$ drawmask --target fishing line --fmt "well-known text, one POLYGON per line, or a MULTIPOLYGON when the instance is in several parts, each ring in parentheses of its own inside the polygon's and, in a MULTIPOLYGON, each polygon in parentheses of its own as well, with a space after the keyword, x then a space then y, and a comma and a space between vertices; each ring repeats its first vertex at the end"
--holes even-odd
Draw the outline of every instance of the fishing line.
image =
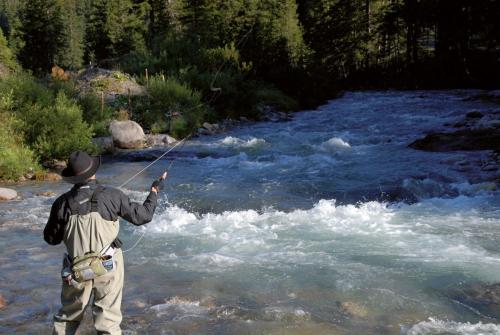
MULTIPOLYGON (((192 136, 191 134, 190 134, 177 143, 171 148, 165 152, 152 162, 128 179, 117 188, 121 188, 127 184, 154 164, 169 153, 175 148, 181 144, 185 142, 186 139, 192 136)), ((171 165, 174 162, 172 161, 171 165)))
MULTIPOLYGON (((186 138, 187 139, 193 135, 189 133, 189 135, 185 137, 174 146, 168 150, 156 159, 134 175, 123 183, 120 187, 121 188, 140 174, 146 170, 170 152, 176 147, 180 145, 182 146, 179 148, 182 148, 186 142, 186 138)), ((124 253, 128 252, 134 249, 141 241, 144 237, 146 232, 145 228, 141 235, 136 241, 133 245, 133 246, 125 250, 123 250, 123 254, 124 253)), ((167 167, 166 171, 169 172, 175 160, 173 158, 167 167)))
MULTIPOLYGON (((207 105, 215 101, 222 91, 222 88, 214 87, 215 82, 217 78, 225 66, 229 59, 225 59, 222 63, 217 69, 210 83, 210 91, 214 93, 211 98, 206 102, 197 105, 183 112, 188 112, 204 105, 207 105)), ((132 176, 118 187, 121 188, 127 184, 154 164, 173 150, 173 149, 182 144, 181 148, 187 139, 193 135, 190 134, 177 143, 177 144, 165 152, 152 162, 132 176)), ((245 43, 247 38, 253 30, 256 23, 256 20, 242 38, 238 42, 234 48, 238 48, 244 41, 245 43)), ((146 232, 145 229, 137 240, 132 247, 123 251, 123 253, 129 252, 135 248, 141 241, 144 237, 146 232)), ((166 170, 168 172, 173 164, 174 160, 172 160, 166 170)))

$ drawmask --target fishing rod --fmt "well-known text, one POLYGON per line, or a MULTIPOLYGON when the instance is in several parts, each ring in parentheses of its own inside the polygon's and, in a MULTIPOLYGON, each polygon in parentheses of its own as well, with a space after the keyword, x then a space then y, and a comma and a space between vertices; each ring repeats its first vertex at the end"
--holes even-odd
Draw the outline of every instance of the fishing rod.
MULTIPOLYGON (((192 134, 187 135, 189 136, 184 137, 181 141, 177 142, 174 146, 166 151, 152 162, 121 184, 118 188, 121 188, 127 184, 139 175, 145 171, 169 153, 178 146, 185 142, 188 138, 192 136, 192 134)), ((173 160, 172 161, 167 170, 172 166, 173 160)))
MULTIPOLYGON (((192 136, 192 133, 191 133, 180 141, 175 144, 172 148, 170 148, 152 162, 142 169, 136 173, 119 186, 119 188, 121 188, 127 184, 139 175, 145 171, 156 163, 162 158, 172 151, 174 149, 180 145, 181 147, 179 148, 182 148, 186 142, 186 140, 192 136)), ((129 252, 130 251, 134 249, 141 241, 145 235, 146 231, 144 230, 140 237, 137 240, 133 245, 133 246, 123 251, 123 253, 129 252)), ((175 160, 173 159, 172 159, 168 166, 166 170, 167 174, 169 172, 175 160)))

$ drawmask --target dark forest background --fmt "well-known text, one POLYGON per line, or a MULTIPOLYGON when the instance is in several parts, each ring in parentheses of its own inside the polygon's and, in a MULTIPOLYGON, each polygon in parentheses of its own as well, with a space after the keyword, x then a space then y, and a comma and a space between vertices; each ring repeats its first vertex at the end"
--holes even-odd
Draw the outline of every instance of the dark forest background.
POLYGON ((142 85, 147 68, 148 97, 124 105, 148 132, 170 132, 178 137, 187 134, 204 122, 244 116, 257 119, 262 106, 271 106, 278 110, 295 110, 313 107, 345 89, 401 88, 408 89, 474 87, 485 88, 498 86, 500 78, 500 1, 494 0, 193 0, 0 0, 0 67, 18 73, 14 78, 1 79, 0 91, 3 103, 2 122, 22 134, 16 143, 23 143, 33 151, 34 160, 63 157, 74 147, 90 148, 90 142, 78 140, 62 145, 50 142, 55 133, 67 138, 61 131, 49 128, 45 133, 30 128, 30 123, 48 114, 54 122, 66 119, 68 124, 81 124, 76 132, 83 138, 106 134, 106 122, 115 117, 117 106, 107 106, 106 113, 99 109, 96 97, 79 95, 66 83, 47 82, 46 78, 55 64, 73 74, 92 67, 105 68, 132 75, 142 85), (182 116, 172 124, 166 115, 176 108, 182 116), (54 116, 54 106, 59 106, 60 116, 54 116))

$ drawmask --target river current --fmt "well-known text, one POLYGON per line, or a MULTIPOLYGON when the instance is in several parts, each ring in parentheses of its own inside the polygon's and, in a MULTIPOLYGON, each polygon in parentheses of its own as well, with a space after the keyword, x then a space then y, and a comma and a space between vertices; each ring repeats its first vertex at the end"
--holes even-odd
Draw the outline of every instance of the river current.
MULTIPOLYGON (((160 205, 151 224, 138 228, 122 220, 120 236, 128 249, 143 235, 136 247, 125 253, 126 272, 123 306, 123 334, 445 334, 500 334, 500 308, 498 302, 487 298, 489 290, 500 282, 500 194, 493 180, 498 168, 483 169, 491 153, 486 151, 434 153, 410 149, 408 144, 430 131, 440 131, 460 120, 470 111, 489 112, 499 109, 498 105, 471 98, 482 92, 465 91, 351 92, 314 110, 294 114, 292 121, 242 124, 221 135, 196 138, 128 184, 124 191, 137 201, 145 200, 147 188, 170 160, 174 160, 166 190, 160 196, 160 205)), ((8 306, 0 310, 0 334, 50 334, 52 317, 59 305, 59 269, 64 248, 45 245, 41 235, 52 202, 70 186, 62 182, 18 185, 23 200, 0 204, 0 292, 8 306), (36 195, 50 190, 55 196, 36 195)), ((149 161, 131 162, 107 158, 97 175, 101 183, 117 186, 149 161)), ((80 334, 91 334, 91 314, 87 312, 80 334)))

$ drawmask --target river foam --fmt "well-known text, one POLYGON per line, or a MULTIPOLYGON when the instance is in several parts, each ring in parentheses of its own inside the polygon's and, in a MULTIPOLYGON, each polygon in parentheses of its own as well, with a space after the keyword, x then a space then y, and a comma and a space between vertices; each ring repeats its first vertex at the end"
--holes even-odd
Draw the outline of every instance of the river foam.
POLYGON ((429 318, 427 321, 423 321, 413 326, 406 334, 409 335, 438 335, 442 334, 457 335, 496 335, 500 334, 500 325, 489 323, 463 323, 451 321, 446 321, 433 318, 429 318))

